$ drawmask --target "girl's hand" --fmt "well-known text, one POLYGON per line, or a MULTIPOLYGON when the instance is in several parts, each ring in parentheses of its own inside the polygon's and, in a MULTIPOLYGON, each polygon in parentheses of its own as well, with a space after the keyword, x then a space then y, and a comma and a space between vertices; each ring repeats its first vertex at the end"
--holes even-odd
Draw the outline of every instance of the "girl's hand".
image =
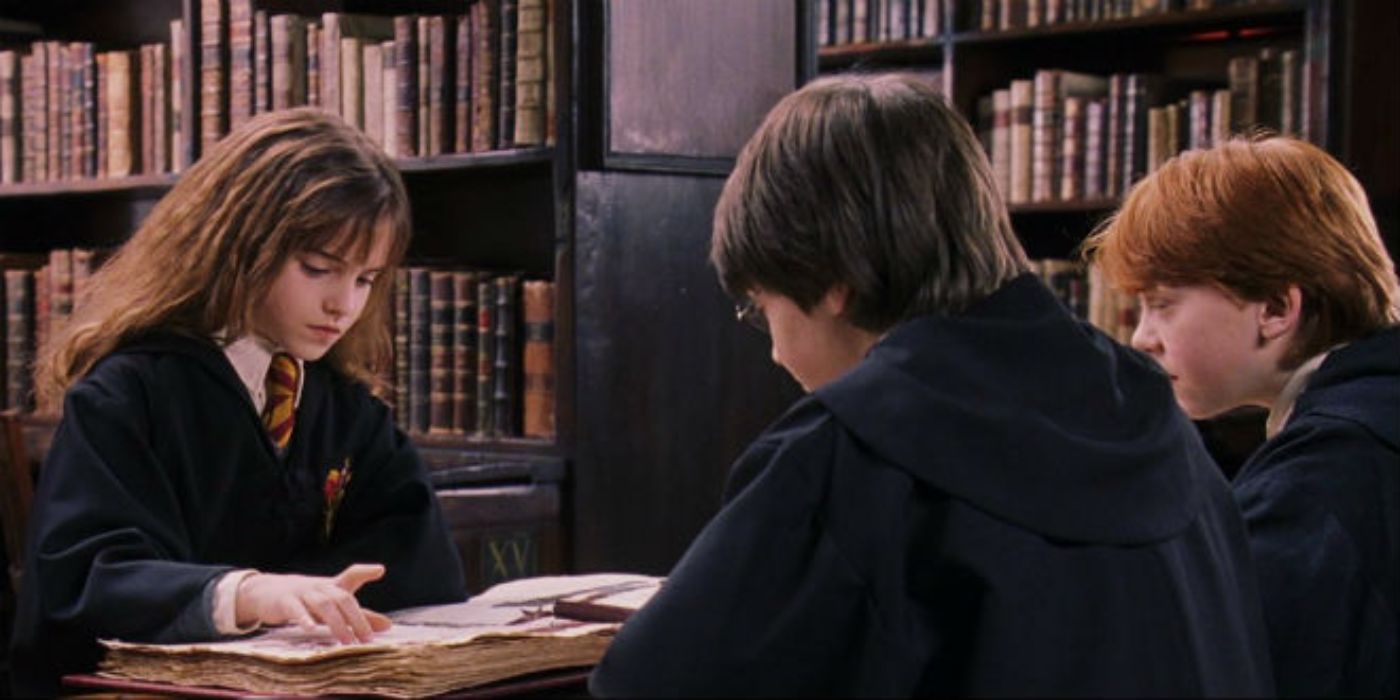
POLYGON ((257 622, 266 625, 297 624, 308 631, 318 623, 325 624, 340 643, 367 642, 375 632, 387 630, 392 625, 388 618, 378 613, 361 608, 354 594, 363 584, 383 578, 385 567, 379 564, 353 564, 334 577, 256 573, 244 579, 237 589, 235 614, 239 625, 244 626, 257 622))

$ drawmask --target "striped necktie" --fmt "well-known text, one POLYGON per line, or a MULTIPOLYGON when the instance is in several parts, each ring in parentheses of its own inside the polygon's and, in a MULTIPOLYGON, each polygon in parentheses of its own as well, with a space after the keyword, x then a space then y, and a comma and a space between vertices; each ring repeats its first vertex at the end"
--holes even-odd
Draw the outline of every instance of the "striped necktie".
POLYGON ((295 400, 298 383, 298 374, 299 368, 293 357, 286 353, 276 353, 273 358, 266 376, 267 401, 263 412, 262 419, 272 441, 280 451, 285 449, 290 440, 295 420, 295 400))

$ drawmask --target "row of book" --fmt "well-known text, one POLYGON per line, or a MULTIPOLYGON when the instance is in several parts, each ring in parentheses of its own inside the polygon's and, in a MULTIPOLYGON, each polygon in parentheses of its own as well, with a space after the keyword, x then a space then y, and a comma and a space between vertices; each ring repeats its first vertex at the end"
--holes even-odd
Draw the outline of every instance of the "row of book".
POLYGON ((1138 317, 1137 303, 1134 298, 1114 288, 1103 280, 1099 268, 1074 260, 1048 258, 1032 261, 1032 271, 1037 274, 1064 305, 1076 316, 1089 322, 1120 343, 1129 345, 1138 317))
POLYGON ((1264 0, 964 0, 969 2, 968 28, 980 31, 1000 31, 1041 27, 1073 22, 1088 22, 1120 20, 1178 12, 1206 10, 1220 7, 1259 4, 1264 0))
POLYGON ((1256 56, 1240 56, 1229 60, 1228 87, 1205 87, 1177 83, 1157 74, 1115 74, 1106 77, 1053 69, 1036 71, 1032 79, 1019 80, 978 100, 978 131, 1009 204, 1090 200, 1122 196, 1133 183, 1182 150, 1207 148, 1233 135, 1258 129, 1305 137, 1302 66, 1298 51, 1266 48, 1256 56))
POLYGON ((817 46, 832 46, 857 43, 898 41, 912 39, 937 37, 944 32, 945 8, 956 0, 816 0, 814 7, 817 23, 817 46))
POLYGON ((413 157, 492 150, 544 144, 553 140, 553 0, 470 0, 461 15, 379 15, 327 12, 317 17, 271 13, 254 8, 253 0, 201 0, 200 126, 204 148, 257 113, 302 105, 319 105, 361 128, 393 157, 413 157))
POLYGON ((395 281, 395 365, 393 377, 396 417, 401 429, 411 433, 475 436, 481 438, 520 436, 535 438, 555 437, 554 388, 554 285, 548 281, 523 280, 517 275, 495 275, 484 272, 414 265, 399 271, 395 281))
POLYGON ((92 273, 105 257, 105 252, 82 248, 52 250, 47 253, 0 253, 0 266, 3 270, 4 327, 3 332, 3 383, 0 387, 0 404, 6 409, 55 413, 57 406, 35 406, 32 366, 36 350, 48 341, 54 329, 69 318, 92 273))
POLYGON ((183 134, 178 130, 180 102, 178 42, 145 44, 134 50, 96 51, 93 43, 48 40, 32 42, 26 51, 0 50, 0 183, 43 182, 172 172, 183 168, 183 134))
POLYGON ((968 31, 1001 31, 1042 27, 1074 22, 1109 21, 1238 5, 1257 4, 1263 0, 815 0, 818 47, 939 37, 957 26, 968 31))
MULTIPOLYGON (((362 129, 393 157, 417 157, 542 145, 553 142, 553 0, 470 0, 461 15, 374 15, 330 12, 314 17, 254 10, 253 0, 201 0, 197 129, 201 151, 257 113, 305 105, 320 106, 362 129)), ((97 51, 93 42, 35 41, 26 49, 0 50, 0 184, 60 181, 182 171, 196 154, 183 118, 187 32, 183 19, 170 22, 170 40, 130 50, 97 51)))

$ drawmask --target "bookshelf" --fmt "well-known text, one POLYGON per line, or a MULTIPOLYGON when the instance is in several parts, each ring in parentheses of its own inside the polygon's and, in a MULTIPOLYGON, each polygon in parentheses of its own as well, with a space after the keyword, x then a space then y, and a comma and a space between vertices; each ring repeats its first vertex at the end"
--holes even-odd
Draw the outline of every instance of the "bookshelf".
MULTIPOLYGON (((1400 155, 1393 126, 1400 115, 1396 87, 1370 81, 1368 70, 1379 70, 1383 55, 1393 56, 1393 41, 1400 24, 1394 3, 1359 0, 1160 0, 1156 2, 981 0, 813 0, 809 22, 816 48, 812 76, 845 70, 890 71, 895 70, 936 71, 948 100, 980 131, 987 130, 988 108, 978 102, 1017 81, 1036 81, 1039 70, 1058 69, 1100 76, 1135 73, 1161 76, 1160 90, 1147 108, 1181 101, 1179 119, 1188 120, 1191 90, 1226 91, 1237 100, 1242 88, 1232 78, 1233 59, 1252 58, 1262 67, 1271 59, 1278 72, 1279 56, 1289 52, 1297 60, 1294 134, 1326 148, 1354 171, 1367 190, 1392 257, 1400 250, 1396 213, 1397 185, 1393 164, 1400 155), (873 25, 869 17, 923 3, 942 13, 941 33, 908 39, 873 25), (866 38, 839 36, 832 24, 842 4, 867 4, 866 38), (1026 10, 1040 7, 1040 21, 1031 22, 1026 10), (1010 22, 999 16, 1010 9, 1010 22)), ((1124 186, 1113 192, 1089 196, 1031 198, 1018 201, 1012 185, 1007 195, 1013 223, 1031 258, 1074 258, 1085 235, 1118 206, 1124 186)), ((1262 438, 1262 412, 1244 410, 1198 424, 1222 467, 1231 473, 1262 438)), ((1125 342, 1133 321, 1119 313, 1117 326, 1105 329, 1125 342)), ((1162 157, 1192 146, 1185 126, 1162 157)), ((1260 92, 1255 107, 1262 109, 1267 88, 1259 77, 1243 81, 1260 92)), ((997 165, 995 136, 984 132, 984 142, 997 165)), ((1063 128, 1064 113, 1055 113, 1054 128, 1063 128)), ((1040 103, 1025 105, 1037 120, 1040 103)), ((991 119, 1001 119, 993 102, 991 119)), ((1261 115, 1252 124, 1268 126, 1261 115)), ((1288 105, 1286 87, 1279 103, 1288 105)), ((1114 100, 1111 91, 1096 98, 1114 100)), ((1231 124, 1233 133, 1247 125, 1231 124)))
MULTIPOLYGON (((253 114, 272 107, 275 41, 269 36, 274 17, 288 15, 287 26, 325 25, 327 13, 341 14, 345 36, 358 36, 354 16, 389 18, 364 21, 380 33, 366 34, 358 46, 385 49, 395 17, 445 17, 443 63, 416 67, 415 78, 430 69, 445 98, 444 133, 434 149, 414 135, 415 148, 406 150, 382 125, 377 137, 366 118, 375 101, 365 72, 357 104, 367 132, 396 157, 412 202, 414 234, 407 263, 554 283, 551 431, 526 437, 521 423, 524 301, 516 297, 513 356, 514 428, 406 430, 425 458, 474 592, 507 578, 567 571, 569 554, 563 503, 573 436, 572 327, 573 126, 571 122, 574 6, 572 0, 163 0, 58 0, 42 3, 0 0, 0 49, 26 55, 45 43, 85 47, 95 55, 160 43, 169 61, 164 72, 166 101, 141 113, 166 116, 165 159, 147 157, 127 176, 103 177, 96 157, 60 171, 40 177, 7 178, 0 186, 0 251, 38 256, 62 248, 114 248, 127 238, 199 153, 210 126, 235 121, 231 91, 247 88, 253 114), (546 23, 534 41, 548 67, 538 77, 543 117, 540 134, 518 143, 501 128, 484 146, 466 139, 466 153, 445 139, 454 132, 456 90, 491 84, 474 74, 466 86, 456 84, 454 18, 489 12, 496 23, 508 7, 519 21, 521 5, 543 11, 546 23), (217 29, 221 62, 206 65, 202 51, 217 29), (211 65, 223 65, 219 93, 202 90, 211 65), (246 76, 266 75, 266 85, 238 82, 241 64, 246 76), (251 46, 238 42, 240 20, 252 36, 251 46), (240 64, 236 54, 247 50, 247 63, 240 64)), ((24 417, 25 443, 36 461, 45 453, 57 421, 52 414, 33 410, 24 417)), ((499 50, 490 77, 498 90, 523 84, 500 75, 517 67, 518 52, 507 61, 499 50)), ((78 88, 61 103, 81 112, 83 95, 101 86, 78 88)), ((312 100, 312 71, 305 71, 305 92, 292 105, 312 100)), ((499 93, 490 121, 499 128, 503 100, 499 93)), ((383 101, 393 109, 395 98, 381 83, 383 101)), ((12 83, 23 110, 22 77, 12 83)), ((112 118, 88 107, 93 122, 112 118)), ((81 129, 75 125, 71 143, 81 144, 81 129)), ((386 60, 383 76, 400 67, 386 60)), ((70 74, 83 71, 76 58, 70 74)), ((22 119, 15 135, 23 142, 22 119)), ((414 20, 411 31, 425 32, 414 20)))

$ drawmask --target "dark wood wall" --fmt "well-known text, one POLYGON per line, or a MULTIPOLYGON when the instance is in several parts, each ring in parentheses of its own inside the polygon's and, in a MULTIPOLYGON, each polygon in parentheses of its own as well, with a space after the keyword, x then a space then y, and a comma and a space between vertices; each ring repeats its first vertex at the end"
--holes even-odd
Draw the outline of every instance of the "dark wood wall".
POLYGON ((794 0, 614 0, 580 4, 580 166, 576 187, 574 295, 576 426, 570 522, 576 571, 629 570, 665 574, 720 505, 721 490, 731 462, 757 434, 800 394, 796 384, 770 360, 768 338, 734 320, 731 301, 725 297, 707 260, 714 206, 735 156, 773 104, 799 84, 799 3, 794 0))

